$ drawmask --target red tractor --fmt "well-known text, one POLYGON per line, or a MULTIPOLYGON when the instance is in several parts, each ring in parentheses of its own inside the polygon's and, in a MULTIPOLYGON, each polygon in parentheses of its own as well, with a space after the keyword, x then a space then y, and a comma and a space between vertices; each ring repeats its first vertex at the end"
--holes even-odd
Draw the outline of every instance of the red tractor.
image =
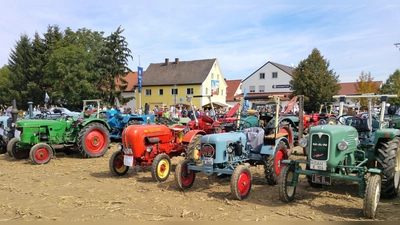
POLYGON ((118 146, 118 150, 110 157, 109 165, 111 174, 118 176, 124 176, 128 171, 131 166, 151 166, 151 173, 153 178, 159 182, 162 182, 168 179, 171 168, 171 157, 184 155, 188 156, 193 155, 192 151, 196 148, 196 144, 200 142, 201 137, 207 133, 201 130, 188 130, 187 126, 177 125, 170 127, 163 125, 131 125, 124 129, 121 136, 122 141, 118 146))

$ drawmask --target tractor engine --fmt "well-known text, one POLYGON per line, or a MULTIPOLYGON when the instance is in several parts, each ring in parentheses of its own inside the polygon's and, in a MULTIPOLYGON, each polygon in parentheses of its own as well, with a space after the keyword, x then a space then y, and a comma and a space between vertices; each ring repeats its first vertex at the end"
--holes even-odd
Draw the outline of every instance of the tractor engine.
POLYGON ((359 145, 358 132, 354 127, 342 125, 320 125, 312 128, 308 137, 300 140, 299 141, 300 146, 307 148, 309 165, 311 169, 316 170, 329 171, 335 168, 339 165, 353 165, 363 157, 356 157, 356 156, 364 153, 358 152, 357 147, 359 145))
MULTIPOLYGON (((224 133, 208 135, 204 135, 201 140, 201 148, 199 153, 201 158, 203 162, 208 162, 211 160, 213 160, 213 164, 219 164, 240 162, 241 161, 248 158, 249 151, 245 149, 246 143, 246 134, 239 132, 230 133, 224 133)), ((206 163, 204 164, 210 164, 206 163)))

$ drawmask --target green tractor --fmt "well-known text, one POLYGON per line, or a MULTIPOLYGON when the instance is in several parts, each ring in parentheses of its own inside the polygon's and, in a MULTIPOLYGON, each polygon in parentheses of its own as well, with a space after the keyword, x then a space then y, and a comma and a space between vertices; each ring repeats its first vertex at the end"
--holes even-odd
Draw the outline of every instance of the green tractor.
POLYGON ((7 145, 7 151, 10 156, 19 159, 29 158, 33 164, 44 164, 48 163, 58 150, 67 152, 76 151, 80 152, 84 157, 91 158, 103 156, 110 147, 110 136, 109 132, 110 128, 106 121, 98 117, 85 117, 83 114, 85 111, 87 103, 92 102, 97 103, 97 111, 100 107, 100 100, 84 100, 84 106, 81 118, 62 115, 58 118, 54 120, 36 119, 25 119, 17 121, 16 126, 15 137, 10 140, 7 145))
POLYGON ((311 187, 319 187, 332 184, 332 179, 340 179, 358 182, 359 186, 359 197, 364 198, 363 205, 363 212, 366 217, 371 219, 376 216, 380 197, 385 198, 393 198, 397 196, 399 191, 400 177, 400 130, 388 128, 389 123, 384 120, 384 113, 386 104, 388 97, 397 97, 397 95, 381 95, 365 94, 367 95, 347 96, 332 96, 340 99, 339 117, 337 119, 337 124, 329 124, 319 125, 312 128, 308 136, 299 140, 299 145, 307 150, 307 160, 284 160, 285 165, 282 167, 278 182, 280 199, 284 202, 289 202, 293 201, 298 183, 299 175, 305 175, 311 187), (367 118, 362 118, 357 116, 343 115, 343 106, 346 98, 367 98, 370 111, 367 118), (381 112, 379 124, 374 124, 372 120, 372 105, 371 100, 374 98, 380 98, 381 102, 381 112), (305 165, 303 168, 301 164, 305 165))

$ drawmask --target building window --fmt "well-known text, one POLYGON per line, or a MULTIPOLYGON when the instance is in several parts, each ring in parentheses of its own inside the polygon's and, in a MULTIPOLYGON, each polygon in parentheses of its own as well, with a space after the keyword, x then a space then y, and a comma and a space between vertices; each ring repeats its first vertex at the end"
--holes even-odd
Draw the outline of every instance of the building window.
POLYGON ((159 89, 159 93, 158 93, 161 97, 163 94, 163 89, 159 89))
POLYGON ((219 74, 217 74, 217 80, 219 80, 219 74))
POLYGON ((151 96, 151 89, 146 89, 145 92, 146 97, 147 96, 151 96))
POLYGON ((187 93, 185 94, 189 95, 193 95, 194 93, 193 88, 187 88, 187 93))
POLYGON ((214 74, 212 72, 211 77, 212 81, 214 78, 214 74))
POLYGON ((249 92, 252 93, 256 92, 255 91, 255 86, 250 86, 249 88, 249 92))
POLYGON ((208 95, 208 88, 205 89, 205 94, 208 95))
POLYGON ((221 90, 221 96, 224 96, 224 93, 223 95, 224 91, 225 90, 221 90))
POLYGON ((259 88, 259 92, 265 92, 265 85, 260 85, 259 88))
POLYGON ((278 73, 276 72, 272 72, 272 78, 278 78, 278 73))
POLYGON ((178 89, 176 88, 171 88, 171 95, 177 95, 178 93, 178 89))
POLYGON ((260 73, 259 76, 260 74, 260 79, 265 79, 265 73, 260 73))

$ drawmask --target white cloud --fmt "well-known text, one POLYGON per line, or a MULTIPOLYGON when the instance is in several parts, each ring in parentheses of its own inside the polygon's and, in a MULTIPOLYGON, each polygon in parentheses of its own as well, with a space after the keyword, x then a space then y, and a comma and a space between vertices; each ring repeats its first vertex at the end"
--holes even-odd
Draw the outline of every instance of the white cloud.
POLYGON ((400 41, 400 5, 342 5, 338 3, 334 5, 294 5, 282 3, 276 4, 261 0, 242 5, 231 1, 214 3, 206 1, 196 5, 185 1, 178 1, 139 3, 132 1, 30 1, 4 2, 0 11, 0 65, 6 64, 11 49, 21 34, 26 32, 31 38, 36 30, 41 34, 45 33, 48 25, 59 25, 62 30, 68 27, 74 30, 86 28, 96 31, 104 31, 107 36, 120 26, 126 31, 122 34, 127 38, 134 60, 129 66, 135 71, 140 56, 140 65, 145 68, 151 63, 163 62, 165 58, 179 58, 183 61, 210 58, 218 59, 226 79, 245 78, 265 63, 271 61, 287 65, 292 63, 296 65, 310 54, 313 48, 318 48, 323 56, 330 62, 330 68, 340 75, 341 82, 355 81, 362 71, 370 72, 376 80, 384 80, 397 69, 400 69, 400 53, 393 44, 400 41))

